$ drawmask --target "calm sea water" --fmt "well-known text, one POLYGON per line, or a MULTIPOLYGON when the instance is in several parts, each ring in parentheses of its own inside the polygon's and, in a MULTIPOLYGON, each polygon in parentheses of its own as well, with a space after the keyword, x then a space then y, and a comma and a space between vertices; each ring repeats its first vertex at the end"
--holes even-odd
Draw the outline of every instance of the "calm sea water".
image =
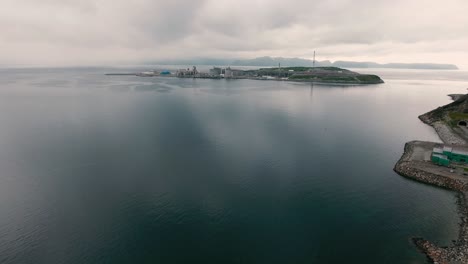
POLYGON ((402 153, 404 142, 415 139, 440 141, 434 131, 416 119, 418 115, 450 101, 446 94, 468 92, 468 72, 363 70, 381 75, 387 83, 373 86, 330 87, 300 83, 241 80, 204 80, 107 76, 102 73, 123 69, 0 69, 0 263, 351 263, 425 263, 425 257, 416 250, 408 238, 418 235, 448 246, 457 236, 459 218, 457 214, 455 193, 407 180, 391 170, 402 153))

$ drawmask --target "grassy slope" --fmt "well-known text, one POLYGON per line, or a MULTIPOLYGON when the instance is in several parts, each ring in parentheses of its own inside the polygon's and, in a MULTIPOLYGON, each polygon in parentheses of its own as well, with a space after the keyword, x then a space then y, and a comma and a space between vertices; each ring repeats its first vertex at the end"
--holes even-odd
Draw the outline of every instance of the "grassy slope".
POLYGON ((257 71, 248 71, 252 73, 254 72, 261 76, 265 75, 272 76, 288 77, 290 80, 305 81, 313 80, 319 82, 338 83, 361 84, 372 84, 383 83, 383 81, 378 75, 368 75, 356 73, 349 70, 336 67, 286 67, 282 68, 262 68, 257 71))
POLYGON ((441 121, 445 122, 451 126, 455 126, 459 121, 464 120, 468 120, 468 94, 463 96, 462 96, 457 100, 451 103, 433 110, 427 113, 420 116, 419 118, 426 123, 430 124, 434 122, 441 121))

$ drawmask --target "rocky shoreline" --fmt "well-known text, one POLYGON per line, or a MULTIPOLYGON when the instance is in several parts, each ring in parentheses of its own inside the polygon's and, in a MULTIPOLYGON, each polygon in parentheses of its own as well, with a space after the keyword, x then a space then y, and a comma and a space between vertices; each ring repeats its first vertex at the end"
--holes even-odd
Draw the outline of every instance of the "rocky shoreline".
POLYGON ((450 247, 439 247, 429 241, 422 238, 413 238, 412 240, 421 251, 427 255, 428 259, 434 263, 444 264, 447 263, 449 264, 454 263, 468 263, 468 218, 467 195, 467 191, 459 193, 457 197, 457 203, 459 212, 461 216, 461 220, 458 240, 454 242, 454 245, 450 247))
POLYGON ((464 94, 450 94, 447 96, 452 97, 450 98, 454 101, 456 101, 464 96, 464 94))
MULTIPOLYGON (((415 244, 428 258, 431 262, 440 264, 463 263, 468 263, 468 177, 461 177, 449 172, 444 171, 429 161, 420 158, 415 158, 415 149, 429 151, 437 144, 430 142, 413 141, 405 144, 404 153, 393 169, 398 173, 405 177, 421 182, 455 191, 458 193, 457 198, 458 210, 461 217, 460 227, 458 239, 450 247, 441 247, 434 244, 427 240, 418 237, 412 239, 415 244)), ((419 117, 423 122, 434 127, 440 138, 445 144, 460 145, 466 145, 467 141, 457 133, 441 119, 448 114, 444 106, 419 117)), ((463 100, 466 96, 455 95, 450 97, 456 100, 463 100)))
POLYGON ((417 237, 412 239, 416 246, 434 263, 444 264, 457 263, 468 263, 468 210, 466 198, 468 195, 468 181, 464 181, 460 179, 453 178, 440 175, 419 168, 417 162, 411 159, 414 149, 417 144, 435 144, 430 142, 413 141, 406 143, 404 154, 395 166, 394 170, 399 174, 405 177, 421 182, 433 185, 458 192, 457 200, 459 213, 461 216, 460 230, 458 239, 451 247, 440 247, 423 238, 417 237))

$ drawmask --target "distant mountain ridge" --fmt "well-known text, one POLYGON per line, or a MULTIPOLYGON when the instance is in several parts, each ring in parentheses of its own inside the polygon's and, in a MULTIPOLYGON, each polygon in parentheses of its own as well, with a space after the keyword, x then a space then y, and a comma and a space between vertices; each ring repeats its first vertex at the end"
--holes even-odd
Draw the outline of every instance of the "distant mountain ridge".
MULTIPOLYGON (((338 61, 332 62, 327 60, 325 61, 316 61, 316 66, 327 67, 331 66, 345 68, 383 68, 406 69, 439 69, 456 70, 459 68, 455 65, 451 64, 420 63, 393 63, 381 64, 374 62, 366 62, 344 61, 338 61)), ((278 66, 279 62, 283 66, 287 67, 294 66, 313 66, 313 61, 311 60, 299 58, 284 58, 280 57, 274 58, 266 56, 268 57, 262 57, 251 59, 237 60, 231 63, 231 65, 236 66, 278 66)))
MULTIPOLYGON (((283 67, 289 67, 300 66, 309 67, 313 66, 313 61, 308 59, 298 58, 292 58, 272 57, 267 56, 251 59, 210 59, 204 58, 180 60, 163 61, 157 62, 157 64, 172 65, 215 65, 241 66, 248 66, 271 67, 278 66, 279 62, 283 67)), ((382 64, 374 62, 339 61, 332 62, 328 60, 323 61, 316 61, 316 66, 323 67, 327 67, 331 66, 345 68, 382 68, 405 69, 427 69, 450 70, 456 70, 460 69, 456 65, 450 64, 422 63, 392 63, 382 64)))
MULTIPOLYGON (((313 61, 311 60, 299 58, 290 58, 274 57, 276 58, 265 56, 267 57, 260 57, 253 59, 241 59, 233 61, 231 65, 238 66, 278 66, 279 63, 281 63, 281 66, 289 67, 300 66, 308 67, 313 66, 313 61)), ((324 67, 334 66, 333 63, 327 60, 328 61, 317 61, 315 65, 317 66, 324 67)))
POLYGON ((349 68, 382 68, 405 69, 428 69, 451 70, 456 70, 460 69, 455 65, 451 64, 446 64, 424 63, 393 63, 381 64, 373 62, 364 62, 342 61, 337 61, 333 63, 333 66, 349 68))

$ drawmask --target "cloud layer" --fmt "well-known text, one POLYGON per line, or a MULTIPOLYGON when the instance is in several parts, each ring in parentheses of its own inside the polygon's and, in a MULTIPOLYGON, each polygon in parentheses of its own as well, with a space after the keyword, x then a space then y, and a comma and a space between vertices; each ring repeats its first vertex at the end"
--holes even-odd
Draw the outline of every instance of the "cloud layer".
POLYGON ((135 63, 150 60, 196 57, 250 58, 261 56, 274 56, 310 58, 314 50, 318 50, 319 60, 371 60, 381 62, 430 62, 453 63, 463 67, 468 67, 468 33, 466 29, 468 4, 467 0, 447 0, 442 2, 433 0, 292 0, 288 1, 260 0, 217 1, 207 0, 188 1, 178 0, 165 1, 137 0, 130 1, 114 0, 3 0, 0 17, 0 64, 87 65, 100 65, 118 63, 135 63))

